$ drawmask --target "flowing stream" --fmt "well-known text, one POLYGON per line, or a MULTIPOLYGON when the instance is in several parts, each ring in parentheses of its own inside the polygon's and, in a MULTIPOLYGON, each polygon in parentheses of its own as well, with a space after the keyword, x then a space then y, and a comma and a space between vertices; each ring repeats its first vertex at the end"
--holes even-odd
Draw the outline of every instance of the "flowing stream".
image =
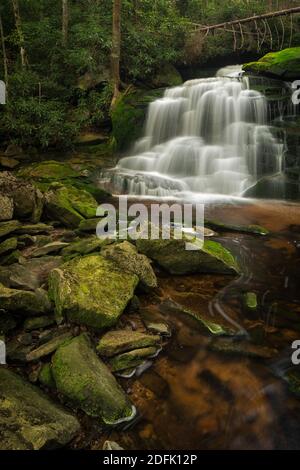
POLYGON ((201 193, 240 196, 262 176, 275 174, 281 171, 284 146, 272 132, 272 128, 268 124, 268 106, 266 98, 259 92, 250 89, 249 79, 242 76, 239 66, 220 69, 216 77, 191 80, 178 87, 167 89, 162 99, 157 99, 149 105, 145 127, 144 136, 135 143, 131 156, 123 157, 111 175, 111 182, 116 193, 155 196, 172 196, 185 197, 201 193))

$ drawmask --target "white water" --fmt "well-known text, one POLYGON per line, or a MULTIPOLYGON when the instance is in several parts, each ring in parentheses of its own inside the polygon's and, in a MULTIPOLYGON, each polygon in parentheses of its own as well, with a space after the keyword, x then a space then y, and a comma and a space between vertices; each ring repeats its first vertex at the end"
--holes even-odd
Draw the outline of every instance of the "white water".
POLYGON ((201 193, 240 196, 263 175, 281 172, 283 145, 271 134, 271 129, 267 124, 267 102, 263 95, 256 91, 250 90, 248 81, 242 78, 240 72, 232 67, 221 69, 216 77, 203 79, 191 80, 178 87, 165 90, 164 97, 153 102, 149 106, 145 129, 144 137, 136 142, 131 156, 122 159, 110 176, 115 192, 139 195, 160 196, 183 196, 190 193, 201 193))

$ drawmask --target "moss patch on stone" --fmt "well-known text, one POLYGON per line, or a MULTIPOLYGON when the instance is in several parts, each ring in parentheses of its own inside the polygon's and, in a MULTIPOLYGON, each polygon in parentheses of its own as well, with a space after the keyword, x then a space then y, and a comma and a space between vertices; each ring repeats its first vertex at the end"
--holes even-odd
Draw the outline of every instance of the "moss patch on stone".
POLYGON ((73 322, 90 326, 96 328, 102 328, 111 326, 115 324, 127 305, 129 301, 134 295, 134 291, 138 283, 138 276, 121 271, 115 264, 99 255, 93 254, 82 257, 77 257, 51 272, 49 278, 49 292, 50 298, 55 302, 57 322, 59 322, 65 317, 73 322))
POLYGON ((287 80, 294 80, 300 77, 300 47, 292 47, 294 48, 289 48, 276 52, 271 52, 267 54, 261 58, 257 61, 248 63, 243 66, 243 70, 248 73, 271 76, 282 79, 287 80))
POLYGON ((100 340, 97 347, 97 352, 102 356, 107 357, 111 357, 120 353, 156 345, 160 343, 160 337, 156 335, 151 335, 143 333, 137 331, 127 330, 118 330, 114 331, 111 331, 105 334, 100 340))

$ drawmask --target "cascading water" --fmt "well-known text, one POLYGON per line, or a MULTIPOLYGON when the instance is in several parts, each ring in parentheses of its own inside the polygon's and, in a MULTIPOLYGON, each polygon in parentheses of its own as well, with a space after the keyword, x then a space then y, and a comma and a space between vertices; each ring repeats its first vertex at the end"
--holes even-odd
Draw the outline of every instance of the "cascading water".
POLYGON ((148 110, 144 137, 135 143, 133 155, 123 158, 111 174, 110 180, 116 193, 127 194, 161 196, 183 196, 189 193, 207 193, 239 196, 263 175, 280 172, 283 150, 283 144, 272 135, 271 128, 267 125, 268 107, 265 97, 260 93, 250 89, 248 80, 241 77, 240 71, 234 72, 226 68, 220 70, 215 78, 191 80, 178 87, 167 89, 163 97, 151 103, 148 110))

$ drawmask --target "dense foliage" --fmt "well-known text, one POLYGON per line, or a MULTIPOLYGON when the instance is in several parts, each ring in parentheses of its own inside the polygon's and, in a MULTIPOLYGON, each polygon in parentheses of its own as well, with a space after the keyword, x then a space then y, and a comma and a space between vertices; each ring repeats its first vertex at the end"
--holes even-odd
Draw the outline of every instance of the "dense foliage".
MULTIPOLYGON (((68 34, 66 43, 62 43, 62 0, 18 0, 22 34, 21 38, 16 23, 12 0, 1 0, 0 12, 4 31, 2 40, 6 52, 8 76, 8 103, 0 116, 0 137, 26 146, 30 145, 38 147, 59 146, 69 147, 81 130, 109 125, 109 108, 112 96, 112 89, 110 81, 110 54, 112 43, 112 0, 69 0, 68 34), (21 45, 26 51, 28 63, 22 65, 20 53, 21 45)), ((166 63, 181 67, 188 64, 202 64, 211 58, 233 53, 233 35, 223 31, 207 37, 204 43, 200 35, 193 32, 190 23, 211 24, 282 8, 295 6, 293 1, 225 0, 123 0, 121 14, 122 33, 121 52, 121 79, 124 90, 130 84, 154 86, 156 76, 166 63)), ((288 33, 289 19, 283 19, 287 33, 280 45, 286 46, 299 43, 299 24, 293 24, 294 34, 292 39, 288 33)), ((257 53, 257 43, 251 34, 246 34, 241 49, 257 53)), ((274 33, 282 27, 282 20, 275 19, 269 22, 274 33)), ((3 48, 0 50, 0 78, 5 76, 3 48)), ((266 40, 258 56, 271 49, 266 40)))

